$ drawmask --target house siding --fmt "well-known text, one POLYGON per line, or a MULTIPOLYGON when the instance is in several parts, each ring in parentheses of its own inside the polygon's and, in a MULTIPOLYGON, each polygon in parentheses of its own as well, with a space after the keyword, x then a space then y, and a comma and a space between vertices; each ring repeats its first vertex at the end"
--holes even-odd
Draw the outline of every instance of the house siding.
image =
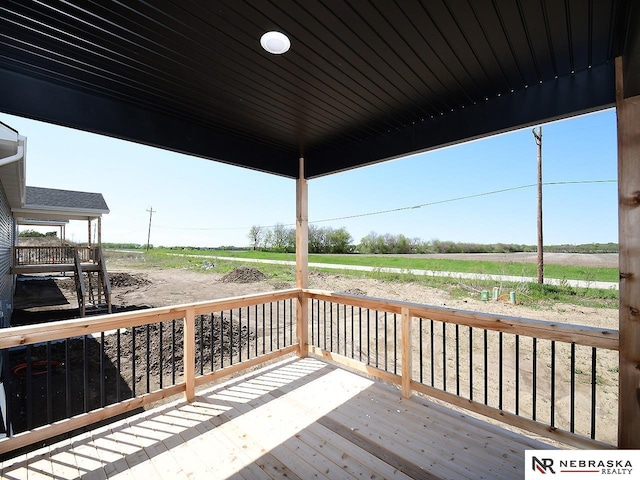
POLYGON ((8 202, 4 190, 0 184, 0 302, 0 313, 3 315, 0 319, 0 327, 4 327, 9 326, 11 310, 12 310, 14 281, 11 271, 12 259, 12 248, 14 244, 14 222, 8 202))

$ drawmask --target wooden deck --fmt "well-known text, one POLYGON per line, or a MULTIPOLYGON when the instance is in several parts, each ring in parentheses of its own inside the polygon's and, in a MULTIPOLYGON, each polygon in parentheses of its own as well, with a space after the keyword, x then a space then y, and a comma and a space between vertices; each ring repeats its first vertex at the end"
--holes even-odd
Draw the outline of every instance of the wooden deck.
POLYGON ((156 408, 91 432, 4 462, 2 468, 2 479, 64 478, 201 479, 325 478, 329 479, 418 478, 524 478, 524 450, 553 447, 418 398, 401 401, 398 389, 362 377, 315 359, 289 359, 199 392, 194 403, 179 401, 156 408))

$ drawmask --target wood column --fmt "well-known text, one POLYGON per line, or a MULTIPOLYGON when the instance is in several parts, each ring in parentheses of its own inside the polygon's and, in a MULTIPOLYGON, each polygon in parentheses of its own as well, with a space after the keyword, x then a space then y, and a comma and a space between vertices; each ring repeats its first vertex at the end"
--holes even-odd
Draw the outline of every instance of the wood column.
POLYGON ((102 245, 102 226, 101 217, 98 217, 97 220, 97 244, 100 248, 102 245))
POLYGON ((188 308, 184 320, 183 336, 184 348, 183 363, 185 387, 184 395, 186 402, 193 402, 195 398, 195 312, 193 308, 188 308))
POLYGON ((91 218, 88 218, 88 246, 91 247, 92 245, 91 225, 92 226, 91 218))
MULTIPOLYGON (((297 288, 308 288, 308 192, 307 181, 304 175, 304 158, 299 158, 299 174, 296 184, 296 284, 297 288)), ((297 303, 296 314, 297 325, 296 327, 298 347, 298 356, 302 357, 306 357, 308 352, 308 300, 305 295, 299 294, 297 303)))
POLYGON ((619 326, 620 340, 619 363, 619 403, 618 448, 639 449, 640 445, 640 96, 625 98, 623 78, 623 58, 618 57, 615 64, 616 74, 617 140, 618 148, 619 227, 619 269, 620 273, 619 292, 619 326))

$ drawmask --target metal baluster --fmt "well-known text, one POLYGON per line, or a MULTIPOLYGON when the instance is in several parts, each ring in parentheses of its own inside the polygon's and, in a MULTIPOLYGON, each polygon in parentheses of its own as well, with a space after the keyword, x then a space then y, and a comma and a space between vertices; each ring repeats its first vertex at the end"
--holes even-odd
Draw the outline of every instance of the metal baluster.
MULTIPOLYGON (((47 423, 53 423, 53 397, 54 393, 53 389, 52 366, 51 341, 47 341, 46 346, 47 376, 46 381, 47 385, 46 389, 47 417, 47 423)), ((7 404, 11 400, 6 400, 7 404)), ((10 397, 8 396, 5 398, 10 399, 10 397)))
POLYGON ((533 337, 533 348, 532 357, 533 355, 532 364, 532 420, 536 421, 536 414, 537 392, 537 338, 533 337))
POLYGON ((485 328, 484 333, 484 349, 483 353, 484 357, 484 401, 485 405, 488 405, 488 344, 487 331, 485 328))
POLYGON ((132 326, 131 331, 132 342, 131 345, 131 360, 132 382, 132 398, 136 397, 136 364, 135 360, 136 348, 136 337, 135 332, 136 328, 132 326))
POLYGON ((159 357, 159 388, 162 389, 164 385, 163 382, 163 328, 163 324, 161 321, 159 324, 159 353, 158 351, 159 357))
POLYGON ((519 335, 516 335, 515 338, 515 397, 515 414, 519 416, 519 401, 520 379, 520 368, 519 339, 519 335))
POLYGON ((238 339, 239 353, 238 351, 239 359, 239 363, 243 362, 242 361, 242 343, 243 345, 242 338, 242 309, 240 306, 238 309, 238 324, 239 328, 238 339))
POLYGON ((116 332, 116 368, 117 372, 116 385, 116 402, 120 402, 121 398, 121 383, 122 379, 121 372, 121 333, 119 327, 116 332))
POLYGON ((171 359, 172 365, 172 385, 176 385, 176 321, 174 318, 172 321, 172 361, 171 359))
POLYGON ((550 424, 552 429, 556 428, 555 427, 555 341, 551 341, 551 401, 550 424))
POLYGON ((150 326, 148 323, 145 327, 146 353, 146 393, 150 393, 150 326))
POLYGON ((503 408, 503 332, 499 332, 499 409, 502 410, 503 408))
POLYGON ((442 343, 443 373, 443 390, 445 391, 447 390, 446 383, 447 379, 446 370, 446 363, 447 365, 446 358, 446 323, 442 322, 442 343))
POLYGON ((431 318, 430 323, 430 361, 431 386, 435 388, 435 368, 434 361, 435 363, 434 344, 434 322, 431 318))
POLYGON ((354 307, 352 304, 351 309, 351 358, 353 359, 355 358, 354 341, 354 307))
POLYGON ((596 429, 596 387, 597 383, 596 368, 596 347, 592 347, 592 362, 591 369, 592 371, 591 388, 591 439, 595 439, 596 429))
POLYGON ((106 399, 105 376, 105 347, 104 349, 105 341, 105 335, 103 331, 100 334, 100 406, 103 407, 106 405, 106 399))
POLYGON ((26 404, 27 430, 33 430, 33 401, 34 399, 32 377, 33 379, 32 368, 32 345, 27 345, 25 352, 26 374, 25 372, 26 388, 24 400, 26 404))
POLYGON ((571 370, 570 379, 570 432, 573 433, 575 432, 575 343, 571 343, 570 366, 571 370))
POLYGON ((229 311, 229 361, 229 365, 233 365, 233 311, 231 308, 229 311))
POLYGON ((388 329, 387 312, 384 312, 384 370, 388 372, 388 329))
POLYGON ((420 383, 423 383, 423 357, 424 359, 423 352, 423 319, 419 317, 419 356, 420 360, 419 367, 419 379, 420 383))
POLYGON ((468 328, 469 334, 469 380, 470 386, 469 395, 469 399, 473 402, 473 328, 469 326, 468 328))
POLYGON ((459 352, 459 326, 457 323, 455 326, 455 333, 456 365, 456 395, 460 396, 460 372, 459 367, 460 363, 459 358, 460 357, 459 352))
POLYGON ((83 337, 83 367, 84 389, 83 393, 84 401, 84 413, 88 412, 90 408, 89 403, 89 363, 88 340, 89 336, 85 335, 83 337))
POLYGON ((199 327, 199 345, 200 371, 200 375, 204 375, 204 316, 199 314, 198 318, 199 322, 198 321, 199 327))

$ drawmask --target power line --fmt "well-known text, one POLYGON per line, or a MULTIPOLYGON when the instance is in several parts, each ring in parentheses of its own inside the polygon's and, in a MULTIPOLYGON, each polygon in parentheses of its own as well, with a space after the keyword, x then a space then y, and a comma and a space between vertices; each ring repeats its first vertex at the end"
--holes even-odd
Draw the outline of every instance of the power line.
MULTIPOLYGON (((421 208, 441 204, 450 203, 458 201, 487 196, 530 188, 537 187, 537 183, 491 191, 434 201, 411 206, 407 206, 377 211, 332 218, 317 220, 310 220, 308 224, 313 224, 341 220, 358 218, 421 208)), ((216 231, 231 230, 247 230, 251 227, 173 227, 157 226, 154 228, 189 230, 216 231)), ((543 185, 547 186, 564 185, 587 184, 616 183, 618 180, 587 180, 585 181, 568 181, 544 182, 543 185)), ((264 228, 273 228, 280 225, 286 227, 295 226, 295 223, 284 224, 279 223, 274 225, 260 225, 264 228)))
MULTIPOLYGON (((314 221, 308 223, 317 223, 340 220, 357 218, 376 215, 420 208, 474 198, 530 188, 537 187, 536 183, 492 191, 457 197, 449 199, 434 201, 412 206, 408 206, 379 211, 320 220, 314 221)), ((574 181, 546 182, 542 185, 560 185, 581 184, 604 183, 614 183, 618 180, 594 180, 590 181, 574 181)))

